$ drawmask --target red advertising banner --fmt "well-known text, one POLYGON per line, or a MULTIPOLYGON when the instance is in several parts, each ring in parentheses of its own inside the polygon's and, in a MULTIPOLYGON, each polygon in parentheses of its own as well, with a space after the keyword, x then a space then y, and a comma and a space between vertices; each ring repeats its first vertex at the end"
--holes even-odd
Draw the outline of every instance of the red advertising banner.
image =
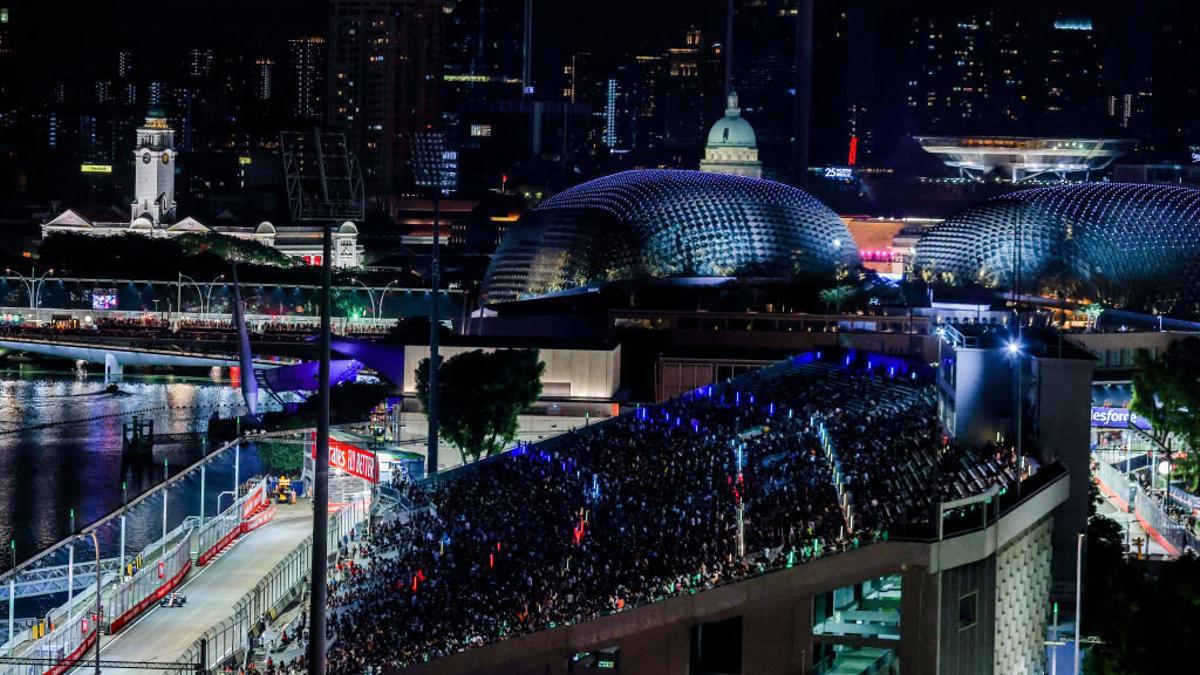
MULTIPOLYGON (((375 454, 368 450, 331 438, 329 452, 329 464, 331 469, 336 469, 372 483, 378 483, 378 468, 375 454)), ((315 442, 312 446, 311 455, 315 458, 316 448, 315 442)))

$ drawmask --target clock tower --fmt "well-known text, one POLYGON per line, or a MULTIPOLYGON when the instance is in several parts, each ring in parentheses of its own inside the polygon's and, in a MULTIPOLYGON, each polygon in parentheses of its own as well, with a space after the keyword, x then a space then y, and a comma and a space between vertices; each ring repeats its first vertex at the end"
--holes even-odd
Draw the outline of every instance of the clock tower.
POLYGON ((131 208, 131 220, 145 216, 155 225, 172 221, 175 215, 174 179, 176 160, 176 152, 174 148, 174 130, 170 129, 164 112, 158 108, 152 108, 148 113, 143 126, 137 129, 137 140, 134 152, 135 192, 131 208))

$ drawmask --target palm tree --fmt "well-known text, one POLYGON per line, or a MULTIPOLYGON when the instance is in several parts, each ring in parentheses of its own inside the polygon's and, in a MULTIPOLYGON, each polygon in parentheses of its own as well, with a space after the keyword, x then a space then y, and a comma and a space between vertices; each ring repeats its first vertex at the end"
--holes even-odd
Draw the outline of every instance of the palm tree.
MULTIPOLYGON (((826 304, 827 314, 830 305, 834 305, 835 313, 840 314, 842 305, 856 294, 857 289, 852 286, 843 285, 833 287, 824 289, 819 292, 819 297, 826 304)), ((828 319, 826 319, 826 331, 828 328, 828 319)))

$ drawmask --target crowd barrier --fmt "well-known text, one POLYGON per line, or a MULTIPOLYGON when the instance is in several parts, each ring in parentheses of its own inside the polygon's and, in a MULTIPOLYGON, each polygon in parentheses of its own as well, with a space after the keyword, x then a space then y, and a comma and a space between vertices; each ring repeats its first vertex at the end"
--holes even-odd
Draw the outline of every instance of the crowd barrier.
POLYGON ((45 659, 47 664, 40 666, 0 664, 0 674, 7 675, 60 675, 74 667, 61 665, 83 657, 94 644, 98 628, 93 610, 89 609, 77 614, 53 631, 36 641, 27 655, 31 658, 45 659))
POLYGON ((1098 462, 1096 480, 1101 490, 1123 511, 1130 512, 1130 502, 1133 506, 1132 513, 1149 536, 1155 539, 1171 557, 1179 556, 1185 548, 1200 550, 1200 538, 1165 512, 1154 498, 1150 495, 1138 483, 1131 483, 1119 469, 1103 462, 1098 462))
POLYGON ((262 509, 265 505, 265 480, 260 482, 245 495, 241 497, 219 515, 202 525, 197 536, 198 540, 196 566, 204 566, 247 530, 243 527, 248 506, 252 512, 262 509))
MULTIPOLYGON (((312 541, 311 535, 302 542, 267 574, 257 585, 234 604, 232 613, 225 619, 208 630, 177 660, 178 664, 200 662, 203 649, 203 662, 211 672, 231 658, 242 659, 249 650, 252 632, 259 618, 274 610, 280 609, 301 594, 311 569, 312 541)), ((330 545, 330 561, 336 555, 341 541, 360 525, 370 513, 370 500, 364 497, 338 506, 336 512, 331 514, 328 533, 330 545)))
MULTIPOLYGON (((197 565, 205 564, 243 533, 251 531, 269 521, 275 515, 275 506, 267 499, 264 479, 222 512, 200 527, 185 527, 177 541, 160 559, 140 569, 130 578, 121 582, 103 600, 103 618, 108 618, 107 634, 116 633, 182 583, 192 565, 193 545, 198 549, 197 565)), ((98 626, 90 607, 86 606, 65 625, 58 627, 34 643, 28 653, 35 658, 45 658, 49 669, 38 666, 0 666, 0 675, 60 674, 72 669, 69 663, 84 654, 96 638, 97 630, 104 628, 103 622, 98 626)))
POLYGON ((116 589, 105 604, 105 616, 110 618, 107 632, 111 634, 118 631, 144 610, 160 600, 181 583, 191 567, 190 536, 177 543, 157 563, 141 569, 131 578, 116 589))

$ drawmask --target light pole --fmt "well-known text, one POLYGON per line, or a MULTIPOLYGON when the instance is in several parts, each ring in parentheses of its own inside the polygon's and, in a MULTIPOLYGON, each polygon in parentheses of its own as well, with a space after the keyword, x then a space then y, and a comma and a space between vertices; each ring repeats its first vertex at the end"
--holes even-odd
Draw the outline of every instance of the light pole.
POLYGON ((220 504, 223 496, 229 495, 234 497, 233 502, 231 502, 231 505, 236 502, 236 491, 231 490, 229 491, 223 491, 217 495, 216 509, 216 513, 218 516, 222 513, 220 504))
POLYGON ((1014 378, 1014 424, 1015 446, 1018 460, 1017 489, 1019 494, 1021 478, 1023 473, 1024 463, 1022 437, 1022 420, 1023 414, 1021 385, 1022 387, 1022 346, 1018 330, 1018 337, 1014 340, 1008 342, 1006 346, 1007 355, 1012 359, 1014 378))
MULTIPOLYGON (((96 633, 95 640, 95 660, 94 671, 95 675, 100 675, 100 651, 102 610, 101 605, 101 585, 100 554, 96 532, 94 529, 89 533, 94 547, 95 557, 95 568, 96 584, 95 593, 96 597, 95 602, 95 612, 94 629, 96 633)), ((78 537, 83 539, 83 534, 78 537)))
POLYGON ((34 265, 31 271, 31 275, 28 277, 10 268, 6 268, 6 274, 15 276, 25 284, 29 298, 30 309, 37 310, 39 303, 40 289, 47 277, 55 272, 53 268, 46 271, 39 277, 36 272, 36 265, 34 265))
POLYGON ((16 545, 15 538, 10 539, 11 565, 8 594, 8 632, 7 643, 10 647, 10 656, 13 648, 15 609, 15 580, 17 575, 16 570, 17 565, 16 554, 16 545))
POLYGON ((208 290, 205 295, 203 306, 203 313, 205 316, 209 314, 211 309, 211 293, 216 286, 218 281, 224 278, 224 273, 214 278, 212 281, 207 284, 208 290))
POLYGON ((380 295, 378 303, 378 310, 376 313, 376 319, 382 319, 384 301, 388 292, 390 291, 391 287, 399 282, 399 280, 393 280, 386 284, 380 295))
POLYGON ((1082 597, 1082 563, 1083 551, 1086 534, 1082 532, 1077 535, 1076 587, 1075 620, 1075 637, 1073 649, 1074 653, 1074 666, 1073 671, 1074 675, 1080 675, 1080 649, 1082 597))
POLYGON ((183 314, 183 309, 181 293, 183 279, 187 279, 197 290, 201 313, 203 313, 205 298, 203 290, 197 281, 188 275, 183 274, 180 271, 178 275, 176 305, 180 313, 183 314))
POLYGON ((375 308, 375 303, 374 294, 371 288, 363 282, 357 279, 351 279, 352 283, 356 283, 364 288, 368 294, 369 303, 371 308, 372 318, 378 318, 375 308))

